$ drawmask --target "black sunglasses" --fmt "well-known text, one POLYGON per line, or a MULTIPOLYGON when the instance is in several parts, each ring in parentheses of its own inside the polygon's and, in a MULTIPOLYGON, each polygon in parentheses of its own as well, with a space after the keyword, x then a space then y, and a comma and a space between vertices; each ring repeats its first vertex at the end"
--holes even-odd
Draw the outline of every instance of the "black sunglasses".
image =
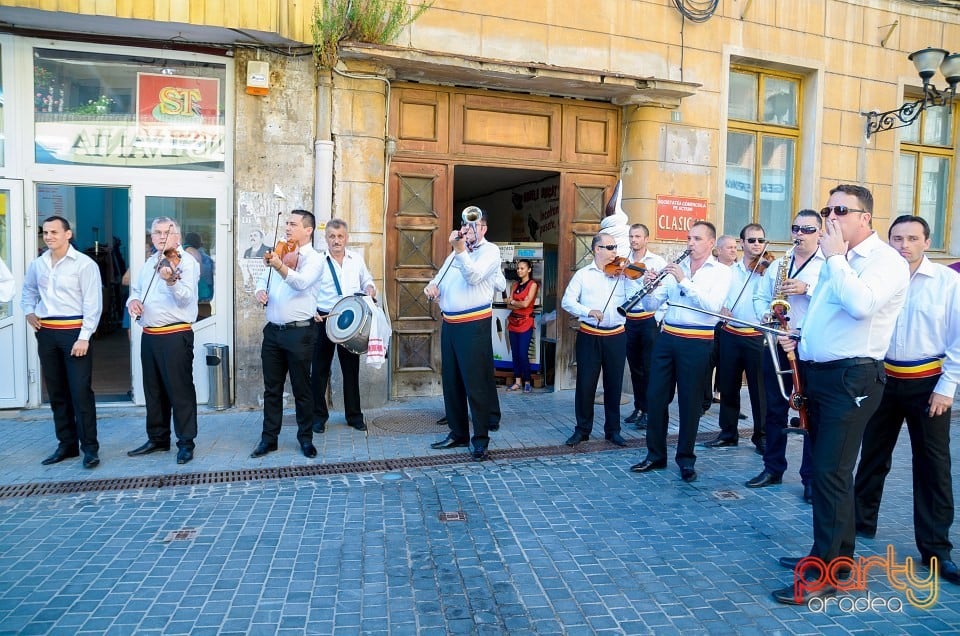
POLYGON ((798 225, 791 225, 791 232, 796 234, 797 233, 809 235, 816 233, 820 230, 817 227, 809 225, 800 226, 798 225))
POLYGON ((838 216, 844 216, 851 212, 858 212, 862 213, 867 211, 862 209, 850 208, 842 205, 840 206, 828 206, 821 209, 820 212, 821 217, 825 218, 829 217, 831 213, 835 213, 838 216))
POLYGON ((750 244, 754 244, 758 243, 763 244, 767 243, 767 240, 764 238, 758 238, 752 237, 750 238, 745 238, 744 241, 750 244))
POLYGON ((598 245, 597 247, 601 249, 605 249, 609 251, 616 250, 618 246, 616 245, 598 245))

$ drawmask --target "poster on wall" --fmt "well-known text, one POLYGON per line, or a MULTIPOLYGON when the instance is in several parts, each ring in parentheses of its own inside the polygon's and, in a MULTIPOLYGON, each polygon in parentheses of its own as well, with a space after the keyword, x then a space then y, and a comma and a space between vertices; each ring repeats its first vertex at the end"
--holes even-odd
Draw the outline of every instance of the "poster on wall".
POLYGON ((137 124, 139 128, 154 127, 164 127, 189 130, 195 126, 219 124, 219 104, 220 80, 216 78, 190 77, 148 73, 137 73, 137 124))
POLYGON ((657 195, 656 240, 686 240, 689 229, 697 220, 706 220, 707 208, 707 199, 670 195, 657 195))

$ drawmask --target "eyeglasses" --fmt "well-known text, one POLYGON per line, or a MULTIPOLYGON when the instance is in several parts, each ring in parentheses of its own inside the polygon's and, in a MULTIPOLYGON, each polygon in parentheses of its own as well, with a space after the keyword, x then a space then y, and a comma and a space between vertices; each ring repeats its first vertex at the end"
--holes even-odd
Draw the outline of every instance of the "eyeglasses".
POLYGON ((791 225, 791 232, 795 234, 798 233, 808 235, 816 233, 820 230, 817 227, 809 225, 800 226, 798 225, 791 225))
POLYGON ((618 246, 616 244, 612 245, 598 245, 597 248, 609 250, 608 251, 616 250, 618 246))
POLYGON ((828 206, 821 209, 820 212, 821 217, 825 218, 829 217, 831 213, 835 213, 838 216, 844 216, 851 212, 858 212, 862 213, 867 211, 862 209, 850 208, 842 205, 840 206, 828 206))
POLYGON ((743 240, 747 243, 752 244, 758 244, 756 243, 764 244, 768 241, 764 238, 756 238, 752 237, 750 238, 746 238, 743 240))

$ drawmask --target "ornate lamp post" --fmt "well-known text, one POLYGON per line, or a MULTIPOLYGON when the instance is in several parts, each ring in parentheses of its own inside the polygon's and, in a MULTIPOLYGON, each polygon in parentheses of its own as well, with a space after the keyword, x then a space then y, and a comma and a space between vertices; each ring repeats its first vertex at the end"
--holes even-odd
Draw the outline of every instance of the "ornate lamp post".
POLYGON ((879 113, 875 111, 860 113, 867 118, 866 133, 867 140, 874 133, 910 125, 918 118, 921 112, 930 107, 947 106, 950 110, 960 78, 960 53, 951 54, 943 49, 926 47, 907 56, 915 65, 923 83, 923 97, 913 102, 907 102, 897 109, 879 113), (931 82, 939 67, 949 86, 941 90, 936 88, 931 82))

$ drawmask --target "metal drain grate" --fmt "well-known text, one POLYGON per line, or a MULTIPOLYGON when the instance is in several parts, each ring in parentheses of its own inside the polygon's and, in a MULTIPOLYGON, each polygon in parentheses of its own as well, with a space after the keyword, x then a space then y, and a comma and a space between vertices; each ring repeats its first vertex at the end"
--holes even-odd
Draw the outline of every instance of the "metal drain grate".
POLYGON ((724 489, 722 490, 717 490, 712 492, 712 495, 716 498, 720 500, 741 500, 744 498, 738 492, 731 490, 724 489))
POLYGON ((441 522, 466 521, 466 514, 462 511, 457 511, 453 512, 439 512, 439 519, 441 522))
POLYGON ((168 532, 162 540, 164 542, 168 543, 174 541, 189 541, 195 539, 198 533, 198 529, 187 528, 168 532))

